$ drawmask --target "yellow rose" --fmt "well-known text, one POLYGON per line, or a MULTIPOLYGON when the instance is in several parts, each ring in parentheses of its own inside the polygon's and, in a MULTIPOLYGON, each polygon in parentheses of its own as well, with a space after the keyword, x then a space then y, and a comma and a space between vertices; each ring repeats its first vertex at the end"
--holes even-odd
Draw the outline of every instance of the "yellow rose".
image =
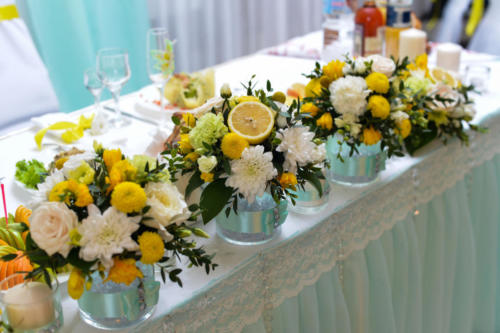
POLYGON ((300 112, 303 113, 308 113, 313 117, 315 117, 320 110, 317 106, 312 103, 309 102, 302 105, 301 108, 300 112))
POLYGON ((367 76, 365 80, 367 85, 369 89, 377 93, 384 94, 388 92, 389 90, 389 81, 386 75, 382 74, 383 73, 374 72, 367 76))
POLYGON ((197 159, 201 156, 198 153, 192 152, 188 154, 184 157, 185 162, 186 161, 188 161, 193 163, 197 161, 197 159))
POLYGON ((314 78, 309 81, 305 88, 305 96, 308 97, 315 97, 320 95, 322 90, 322 86, 319 78, 314 78))
POLYGON ((412 128, 411 121, 408 119, 404 119, 402 120, 396 124, 397 128, 395 129, 395 133, 399 135, 404 139, 408 137, 411 132, 412 128))
POLYGON ((68 280, 67 285, 68 295, 72 298, 76 300, 80 298, 82 295, 84 291, 85 278, 81 270, 76 268, 73 268, 73 269, 68 280))
POLYGON ((331 114, 327 112, 328 113, 323 114, 320 118, 316 120, 316 125, 324 129, 331 130, 333 125, 333 120, 331 114))
POLYGON ((373 128, 373 126, 368 127, 370 128, 365 128, 363 131, 363 141, 365 145, 373 145, 377 143, 381 140, 382 136, 382 134, 377 130, 373 128))
POLYGON ((370 97, 368 102, 367 109, 371 111, 372 116, 375 118, 385 119, 389 116, 390 112, 390 105, 387 99, 382 96, 376 95, 374 95, 370 97))
POLYGON ((290 188, 294 190, 295 190, 295 185, 297 185, 297 180, 296 176, 292 173, 290 173, 286 172, 288 173, 283 173, 279 178, 280 185, 284 188, 290 188))
POLYGON ((119 161, 122 160, 122 153, 120 149, 116 149, 114 150, 104 150, 103 155, 103 159, 108 171, 111 170, 114 164, 119 161))

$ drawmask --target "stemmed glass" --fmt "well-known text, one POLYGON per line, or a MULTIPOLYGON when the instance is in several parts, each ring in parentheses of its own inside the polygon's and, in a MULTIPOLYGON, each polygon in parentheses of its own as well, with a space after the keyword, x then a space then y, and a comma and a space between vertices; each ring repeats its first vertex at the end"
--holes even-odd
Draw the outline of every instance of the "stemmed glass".
MULTIPOLYGON (((102 82, 97 71, 93 68, 90 68, 84 71, 84 85, 90 92, 94 96, 94 101, 96 116, 100 115, 102 110, 100 103, 101 94, 104 87, 102 82)), ((102 73, 100 76, 102 77, 102 73)))
POLYGON ((122 115, 119 102, 121 89, 130 78, 131 74, 128 56, 128 52, 125 50, 117 48, 111 48, 107 49, 102 49, 98 51, 97 58, 97 68, 98 74, 101 80, 111 93, 115 103, 115 111, 116 115, 115 119, 111 120, 111 124, 115 127, 123 127, 129 124, 131 122, 125 119, 122 115))
POLYGON ((149 29, 147 33, 147 62, 148 74, 151 80, 158 90, 160 95, 160 110, 162 114, 158 129, 165 127, 167 120, 167 114, 164 107, 165 101, 164 92, 165 86, 173 73, 175 65, 174 65, 173 42, 168 37, 167 29, 161 27, 149 29))

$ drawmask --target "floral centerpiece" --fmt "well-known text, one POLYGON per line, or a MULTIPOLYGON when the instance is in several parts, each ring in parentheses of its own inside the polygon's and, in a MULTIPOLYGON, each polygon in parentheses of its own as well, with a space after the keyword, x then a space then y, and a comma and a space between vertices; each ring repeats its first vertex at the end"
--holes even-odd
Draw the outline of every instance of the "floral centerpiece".
POLYGON ((452 137, 456 137, 467 145, 469 138, 466 128, 484 133, 484 129, 471 123, 476 113, 473 101, 469 96, 469 92, 473 91, 475 87, 463 85, 455 74, 440 68, 429 69, 426 53, 417 57, 414 63, 407 63, 406 70, 402 71, 399 80, 401 88, 397 100, 400 104, 396 106, 403 116, 409 118, 414 125, 411 135, 405 139, 404 144, 408 152, 412 154, 418 149, 436 138, 441 138, 445 142, 452 137))
POLYGON ((290 106, 285 105, 285 95, 281 92, 275 92, 268 80, 265 89, 256 89, 252 78, 245 87, 247 96, 233 96, 228 84, 221 88, 221 97, 198 115, 185 114, 182 119, 174 119, 180 131, 178 140, 169 145, 164 153, 169 161, 169 171, 173 176, 179 172, 183 175, 190 175, 185 194, 187 198, 196 189, 201 188, 202 194, 199 203, 199 211, 205 223, 209 222, 224 209, 227 217, 233 211, 238 212, 238 203, 242 200, 250 204, 266 193, 271 195, 276 204, 287 198, 294 198, 293 190, 309 181, 321 190, 320 179, 322 177, 319 165, 325 161, 325 145, 323 141, 315 139, 314 133, 299 123, 303 116, 297 112, 298 105, 296 101, 290 106))
MULTIPOLYGON (((306 96, 300 111, 311 116, 302 120, 315 132, 318 137, 327 137, 336 133, 351 149, 351 155, 362 144, 370 146, 380 142, 382 150, 387 148, 388 156, 394 155, 403 156, 402 141, 410 134, 412 126, 410 120, 396 111, 394 107, 399 93, 399 77, 406 67, 406 62, 396 63, 390 59, 380 56, 369 56, 371 57, 353 59, 346 57, 345 61, 335 60, 322 67, 317 62, 315 69, 307 76, 310 80, 305 89, 306 96)), ((339 151, 338 157, 342 158, 339 151)))
POLYGON ((68 283, 68 294, 75 299, 79 299, 85 291, 90 289, 96 274, 104 281, 128 285, 144 276, 140 265, 156 265, 165 283, 167 274, 170 280, 183 286, 179 275, 182 270, 168 263, 169 258, 186 256, 191 265, 204 267, 207 273, 217 266, 203 248, 198 246, 189 236, 209 237, 204 231, 187 224, 194 218, 182 195, 172 183, 166 166, 155 159, 142 155, 126 158, 119 149, 109 150, 95 143, 93 151, 81 151, 76 149, 57 155, 52 163, 46 168, 47 172, 42 178, 22 173, 44 168, 36 162, 37 168, 25 168, 26 163, 18 164, 18 176, 30 180, 29 185, 37 189, 34 199, 30 205, 33 210, 29 220, 26 238, 25 253, 35 268, 27 274, 27 278, 43 276, 50 285, 52 273, 69 264, 72 268, 68 283))

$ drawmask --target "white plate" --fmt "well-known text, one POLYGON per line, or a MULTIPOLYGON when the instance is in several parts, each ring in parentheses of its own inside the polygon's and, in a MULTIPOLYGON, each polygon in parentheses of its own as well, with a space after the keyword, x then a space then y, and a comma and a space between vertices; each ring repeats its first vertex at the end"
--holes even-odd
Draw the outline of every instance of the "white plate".
MULTIPOLYGON (((160 96, 157 88, 151 85, 141 89, 138 93, 136 102, 135 107, 136 111, 146 116, 156 119, 161 119, 164 113, 162 112, 158 103, 160 96)), ((175 112, 184 111, 189 111, 172 105, 165 98, 165 111, 170 118, 175 112)))

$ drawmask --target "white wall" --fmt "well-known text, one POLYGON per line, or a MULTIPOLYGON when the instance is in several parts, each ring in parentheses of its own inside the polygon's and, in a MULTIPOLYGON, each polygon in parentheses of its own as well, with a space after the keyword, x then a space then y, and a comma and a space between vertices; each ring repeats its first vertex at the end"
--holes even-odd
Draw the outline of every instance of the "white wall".
POLYGON ((177 39, 176 50, 176 71, 192 71, 223 62, 233 58, 253 53, 263 48, 279 44, 293 37, 305 34, 320 29, 322 21, 322 0, 148 0, 148 4, 153 27, 160 26, 166 27, 171 34, 171 38, 177 39))

